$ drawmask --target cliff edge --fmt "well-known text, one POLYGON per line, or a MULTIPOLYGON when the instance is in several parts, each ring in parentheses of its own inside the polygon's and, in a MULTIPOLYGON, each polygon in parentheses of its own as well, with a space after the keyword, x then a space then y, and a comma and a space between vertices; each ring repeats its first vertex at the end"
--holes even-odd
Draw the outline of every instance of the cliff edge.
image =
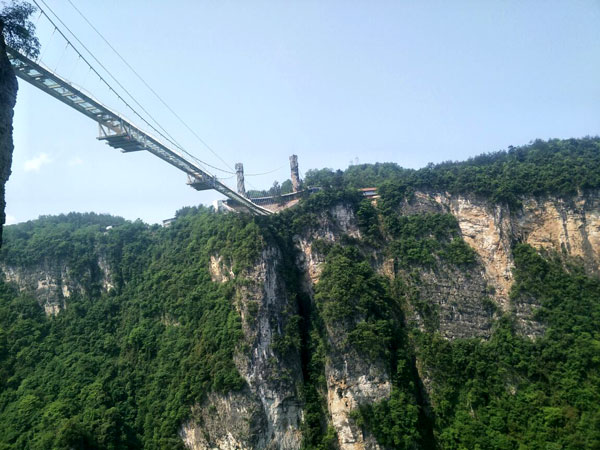
POLYGON ((5 185, 11 173, 11 168, 13 149, 12 128, 13 115, 18 87, 16 77, 6 54, 5 47, 5 43, 2 32, 5 25, 0 20, 0 247, 2 240, 2 227, 5 222, 5 185))

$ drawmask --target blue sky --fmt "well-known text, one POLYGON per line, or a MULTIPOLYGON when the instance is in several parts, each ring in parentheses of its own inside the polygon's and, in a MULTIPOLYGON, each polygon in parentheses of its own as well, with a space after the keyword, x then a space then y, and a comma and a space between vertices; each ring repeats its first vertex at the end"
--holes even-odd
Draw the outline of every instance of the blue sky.
MULTIPOLYGON (((276 172, 260 177, 248 177, 249 188, 268 188, 275 179, 282 181, 289 177, 288 155, 298 153, 301 172, 313 168, 346 168, 352 160, 362 163, 393 161, 405 167, 419 168, 430 162, 464 159, 478 154, 524 144, 536 138, 566 138, 600 134, 600 1, 421 1, 235 1, 77 0, 76 5, 184 120, 231 166, 242 161, 247 173, 276 172)), ((209 203, 220 196, 214 191, 199 193, 185 185, 185 175, 147 153, 123 154, 96 140, 97 124, 21 81, 15 117, 15 149, 12 175, 7 186, 7 212, 9 222, 29 220, 41 215, 73 211, 103 212, 158 223, 183 206, 209 203)), ((199 158, 217 166, 224 166, 162 106, 93 32, 66 0, 45 0, 58 15, 171 134, 199 158)), ((102 102, 135 120, 135 116, 96 80, 46 22, 36 16, 44 64, 89 91, 102 102)))

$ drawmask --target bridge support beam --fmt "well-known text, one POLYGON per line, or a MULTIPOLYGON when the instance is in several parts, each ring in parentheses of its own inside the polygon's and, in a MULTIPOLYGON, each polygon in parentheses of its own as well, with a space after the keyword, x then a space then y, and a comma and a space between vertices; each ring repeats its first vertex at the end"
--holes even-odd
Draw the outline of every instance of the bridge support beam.
POLYGON ((289 158, 290 161, 291 177, 293 192, 299 192, 300 188, 301 181, 299 175, 298 159, 297 155, 291 155, 289 158))
POLYGON ((244 176, 244 171, 243 164, 241 163, 236 163, 235 165, 237 180, 237 193, 243 196, 246 197, 245 183, 244 176))
POLYGON ((251 213, 257 215, 269 215, 273 212, 254 203, 245 196, 236 192, 224 184, 191 159, 186 158, 179 150, 169 147, 160 140, 145 132, 118 114, 73 86, 70 82, 33 61, 16 50, 6 46, 6 51, 17 76, 90 118, 100 124, 101 131, 99 139, 105 140, 108 144, 125 152, 145 150, 187 174, 189 178, 188 184, 198 190, 214 189, 242 206, 251 213))

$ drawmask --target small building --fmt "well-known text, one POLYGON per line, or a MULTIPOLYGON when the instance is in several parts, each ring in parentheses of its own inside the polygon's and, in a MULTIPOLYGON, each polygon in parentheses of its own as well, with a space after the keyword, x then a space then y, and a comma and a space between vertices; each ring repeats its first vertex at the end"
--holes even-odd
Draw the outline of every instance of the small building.
POLYGON ((380 198, 380 197, 375 186, 371 188, 362 188, 358 190, 361 191, 363 196, 370 199, 376 199, 380 198))

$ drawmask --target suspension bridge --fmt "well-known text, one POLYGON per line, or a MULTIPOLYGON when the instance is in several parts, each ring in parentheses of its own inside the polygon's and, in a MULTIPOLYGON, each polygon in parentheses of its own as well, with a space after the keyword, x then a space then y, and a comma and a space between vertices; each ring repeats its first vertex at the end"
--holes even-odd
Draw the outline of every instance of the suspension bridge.
MULTIPOLYGON (((65 40, 96 74, 115 94, 147 124, 159 133, 161 137, 153 135, 137 126, 120 114, 102 103, 44 65, 39 61, 35 61, 14 48, 6 47, 8 57, 18 77, 98 123, 99 131, 98 139, 117 149, 124 153, 147 151, 185 173, 188 179, 187 184, 198 191, 214 190, 229 198, 225 203, 227 209, 244 210, 256 215, 269 215, 286 204, 293 205, 306 191, 300 190, 300 182, 297 159, 294 154, 290 158, 293 193, 275 197, 249 198, 245 190, 243 167, 240 163, 236 164, 237 190, 232 189, 201 165, 201 161, 183 149, 167 135, 160 132, 128 104, 88 61, 44 10, 35 2, 45 16, 65 40)), ((72 32, 74 38, 87 50, 103 69, 107 70, 72 32)), ((111 75, 120 87, 125 88, 111 75)), ((64 23, 54 14, 58 20, 66 27, 64 23)))

